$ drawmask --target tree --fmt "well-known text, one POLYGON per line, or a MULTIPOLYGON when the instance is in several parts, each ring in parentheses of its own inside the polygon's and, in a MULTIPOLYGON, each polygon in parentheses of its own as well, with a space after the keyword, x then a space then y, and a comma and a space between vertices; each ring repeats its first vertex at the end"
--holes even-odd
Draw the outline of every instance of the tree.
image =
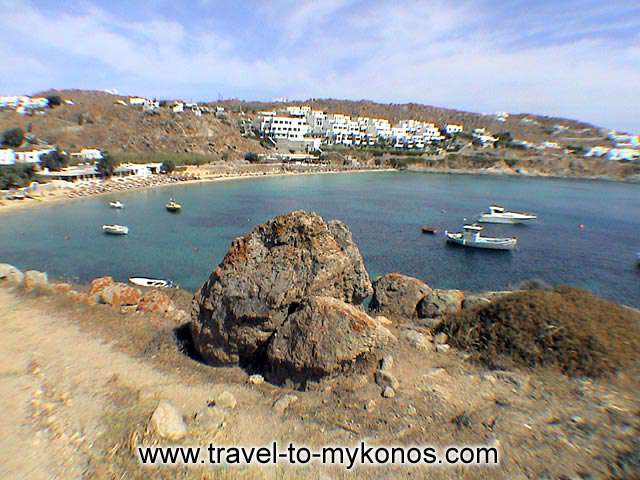
POLYGON ((97 163, 97 167, 98 173, 100 173, 104 178, 108 178, 112 176, 116 166, 115 159, 106 151, 102 153, 102 157, 97 163))
POLYGON ((251 163, 257 163, 259 160, 257 153, 253 152, 247 152, 244 157, 245 160, 251 163))
POLYGON ((58 95, 50 95, 45 98, 49 101, 48 102, 49 107, 52 107, 61 105, 62 101, 61 97, 58 95))
POLYGON ((2 134, 2 144, 6 146, 14 148, 18 147, 23 144, 24 138, 24 131, 20 128, 13 128, 5 130, 2 134))
POLYGON ((161 171, 165 173, 172 173, 175 169, 176 166, 174 161, 171 159, 168 159, 164 160, 161 166, 161 171))
POLYGON ((41 165, 51 171, 60 171, 64 167, 68 166, 68 157, 58 149, 45 154, 40 157, 41 165))

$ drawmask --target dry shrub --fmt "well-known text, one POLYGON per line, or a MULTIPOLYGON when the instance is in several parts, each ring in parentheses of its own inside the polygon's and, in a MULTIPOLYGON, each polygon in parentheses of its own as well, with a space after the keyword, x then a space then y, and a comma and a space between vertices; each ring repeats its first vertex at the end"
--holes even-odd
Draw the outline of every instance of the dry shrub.
POLYGON ((524 365, 529 367, 546 366, 556 367, 569 376, 582 375, 594 377, 610 373, 624 367, 638 364, 640 344, 640 314, 636 311, 606 301, 586 291, 564 286, 551 290, 533 290, 518 292, 502 297, 490 304, 466 311, 445 321, 439 329, 449 334, 451 345, 471 352, 473 358, 492 367, 502 364, 524 365))

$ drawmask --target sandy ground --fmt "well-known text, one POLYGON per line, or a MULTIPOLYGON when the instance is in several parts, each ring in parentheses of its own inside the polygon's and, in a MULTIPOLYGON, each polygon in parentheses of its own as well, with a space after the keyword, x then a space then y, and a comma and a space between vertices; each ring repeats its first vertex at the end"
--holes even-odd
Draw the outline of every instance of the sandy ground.
MULTIPOLYGON (((234 180, 264 178, 297 175, 341 174, 348 173, 363 173, 396 171, 393 169, 369 169, 314 171, 286 172, 263 172, 215 175, 208 176, 204 170, 193 168, 186 172, 191 175, 198 175, 202 178, 191 180, 183 180, 173 183, 164 183, 156 184, 146 187, 128 187, 121 191, 139 191, 154 188, 208 182, 217 182, 234 180)), ((69 193, 73 194, 77 191, 86 189, 86 185, 79 185, 75 188, 69 189, 62 188, 35 194, 30 198, 22 200, 0 200, 0 214, 35 208, 92 197, 117 194, 118 190, 103 193, 87 194, 70 198, 69 193)), ((106 183, 113 183, 111 180, 106 183)))
POLYGON ((448 478, 480 479, 611 478, 614 466, 638 457, 640 428, 639 372, 629 371, 609 380, 570 379, 551 371, 492 371, 467 363, 462 352, 439 353, 418 351, 402 339, 406 324, 398 323, 390 328, 400 340, 390 352, 394 357, 394 373, 401 382, 395 398, 381 398, 380 388, 367 376, 329 382, 312 391, 300 392, 269 384, 249 385, 248 373, 238 368, 214 368, 201 364, 181 352, 176 343, 176 326, 165 319, 139 314, 122 314, 106 306, 75 305, 52 294, 42 295, 0 288, 0 407, 5 414, 0 422, 0 478, 59 479, 183 478, 190 479, 247 478, 448 478), (352 445, 361 440, 376 444, 461 445, 492 445, 500 448, 500 467, 361 468, 351 474, 340 467, 292 467, 142 468, 134 455, 136 445, 164 443, 148 431, 148 420, 160 400, 169 400, 182 411, 190 431, 184 445, 228 444, 265 445, 275 439, 313 446, 331 444, 352 445), (230 391, 238 401, 237 408, 227 411, 223 427, 199 424, 193 418, 224 391, 230 391), (295 394, 299 399, 283 413, 275 411, 272 404, 286 394, 295 394))

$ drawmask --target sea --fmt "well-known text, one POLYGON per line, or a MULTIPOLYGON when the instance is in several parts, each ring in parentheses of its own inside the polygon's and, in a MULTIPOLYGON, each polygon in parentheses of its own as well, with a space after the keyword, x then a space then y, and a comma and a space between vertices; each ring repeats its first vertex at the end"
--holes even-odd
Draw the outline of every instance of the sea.
POLYGON ((181 185, 88 198, 3 214, 0 218, 0 260, 24 269, 47 271, 50 277, 84 283, 98 276, 110 275, 123 282, 133 275, 169 279, 191 292, 199 288, 222 259, 232 240, 272 217, 298 209, 317 212, 325 218, 345 221, 362 253, 371 279, 389 272, 399 272, 422 279, 434 288, 456 288, 471 291, 501 290, 516 287, 526 281, 537 280, 552 285, 570 285, 591 290, 599 296, 640 308, 640 271, 636 255, 640 250, 640 185, 592 180, 406 172, 373 172, 256 178, 181 185), (485 225, 484 236, 518 237, 518 248, 511 252, 481 250, 448 245, 443 235, 444 230, 456 231, 494 203, 538 214, 538 220, 528 225, 485 225), (119 237, 102 234, 101 225, 110 223, 129 226, 129 235, 119 237), (163 206, 172 196, 184 207, 178 215, 167 212, 163 206), (440 228, 438 235, 425 235, 420 231, 423 224, 440 228), (123 210, 110 209, 108 203, 116 199, 126 204, 123 210))

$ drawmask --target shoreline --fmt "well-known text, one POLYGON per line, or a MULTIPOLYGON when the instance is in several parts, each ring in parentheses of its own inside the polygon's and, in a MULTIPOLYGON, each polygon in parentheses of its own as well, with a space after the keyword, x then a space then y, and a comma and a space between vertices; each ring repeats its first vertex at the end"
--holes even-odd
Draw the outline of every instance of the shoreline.
MULTIPOLYGON (((31 198, 27 197, 23 200, 8 200, 0 201, 0 216, 40 207, 46 207, 89 198, 94 198, 109 195, 123 194, 173 186, 190 185, 238 180, 293 176, 362 173, 393 172, 398 170, 393 168, 367 168, 365 169, 353 169, 318 171, 305 171, 238 173, 225 174, 217 176, 185 180, 169 181, 142 186, 135 186, 121 190, 98 192, 84 195, 68 196, 84 185, 79 185, 72 189, 59 188, 48 197, 35 196, 31 198)), ((131 177, 122 177, 126 179, 131 177)))

